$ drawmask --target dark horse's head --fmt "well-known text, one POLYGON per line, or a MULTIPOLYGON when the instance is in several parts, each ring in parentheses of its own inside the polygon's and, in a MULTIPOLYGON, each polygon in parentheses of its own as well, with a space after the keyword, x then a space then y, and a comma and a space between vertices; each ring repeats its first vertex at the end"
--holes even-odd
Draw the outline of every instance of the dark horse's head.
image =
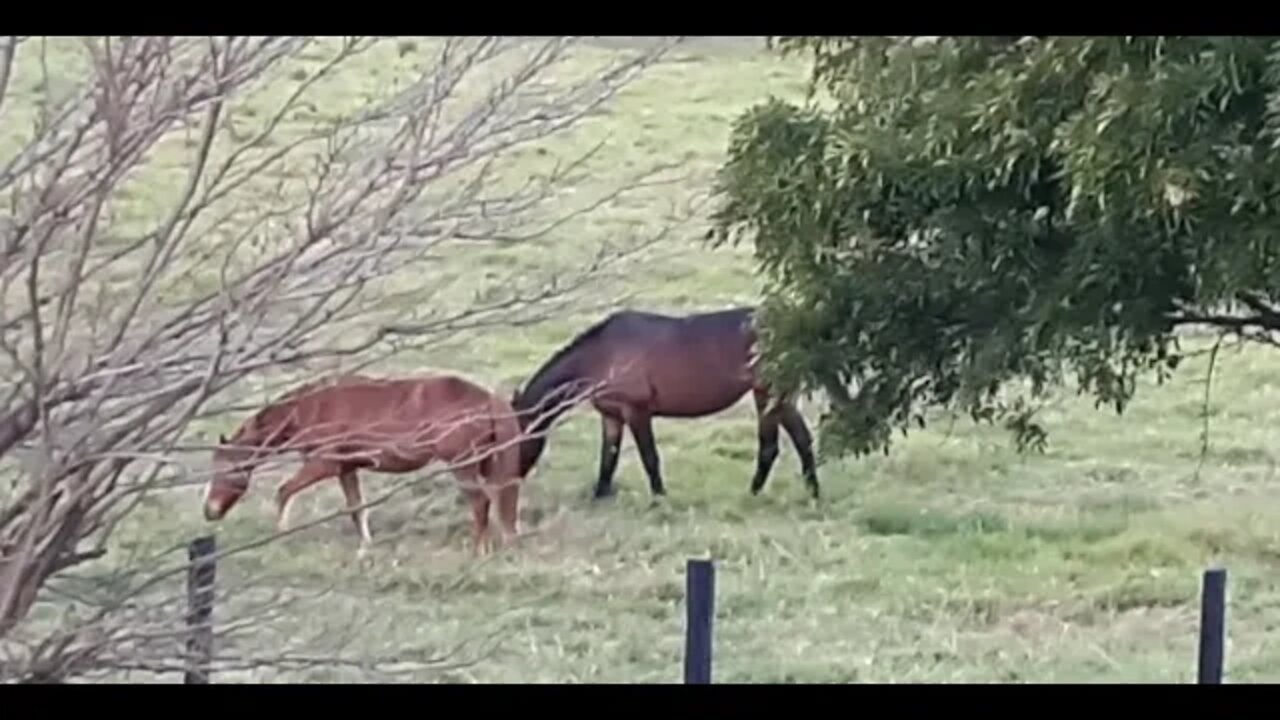
POLYGON ((537 401, 530 401, 522 391, 518 386, 512 393, 510 404, 515 412, 522 434, 533 433, 522 440, 519 449, 520 476, 524 478, 538 461, 546 446, 546 426, 550 423, 534 422, 538 414, 537 401))
POLYGON ((607 318, 587 329, 552 354, 511 396, 511 405, 516 414, 525 437, 520 447, 521 476, 525 476, 538 461, 546 446, 548 432, 557 419, 585 397, 578 391, 583 380, 581 370, 584 362, 590 363, 590 355, 593 351, 594 342, 611 320, 607 318))

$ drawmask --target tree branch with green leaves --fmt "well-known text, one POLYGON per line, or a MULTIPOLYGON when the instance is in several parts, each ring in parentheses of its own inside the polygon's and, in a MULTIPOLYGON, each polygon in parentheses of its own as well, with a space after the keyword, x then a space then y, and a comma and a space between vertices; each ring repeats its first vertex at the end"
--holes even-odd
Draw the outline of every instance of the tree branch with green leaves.
POLYGON ((1045 430, 1031 421, 1031 402, 1073 377, 1080 390, 1121 413, 1133 396, 1138 378, 1151 372, 1162 380, 1179 365, 1179 327, 1204 324, 1264 341, 1280 323, 1280 242, 1274 232, 1280 169, 1272 150, 1280 141, 1280 44, 1273 38, 1068 37, 876 38, 781 38, 776 47, 813 57, 811 97, 803 105, 772 99, 749 109, 736 121, 720 179, 713 242, 751 241, 768 286, 762 314, 765 372, 776 382, 829 395, 832 407, 819 426, 825 455, 888 450, 893 432, 924 424, 930 408, 961 410, 978 420, 1005 421, 1023 441, 1044 442, 1045 430))

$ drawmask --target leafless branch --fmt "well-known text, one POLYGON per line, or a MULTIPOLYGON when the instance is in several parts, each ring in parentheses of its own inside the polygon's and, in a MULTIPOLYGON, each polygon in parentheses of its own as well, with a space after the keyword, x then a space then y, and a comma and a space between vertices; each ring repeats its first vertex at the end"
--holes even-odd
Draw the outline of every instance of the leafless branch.
POLYGON ((0 109, 3 109, 3 104, 8 90, 13 61, 20 39, 16 36, 9 36, 3 39, 3 44, 0 48, 0 109))
MULTIPOLYGON (((113 668, 171 669, 181 664, 171 632, 148 629, 175 609, 138 603, 182 573, 156 556, 138 557, 114 578, 123 585, 79 615, 50 622, 32 610, 86 564, 114 561, 111 539, 155 492, 201 475, 188 465, 190 438, 206 432, 214 410, 257 384, 292 381, 321 369, 360 366, 406 350, 424 350, 480 328, 536 322, 581 302, 581 292, 655 239, 581 250, 565 276, 475 279, 449 284, 466 252, 514 252, 565 231, 570 222, 662 180, 649 171, 632 178, 597 178, 591 152, 554 143, 591 119, 628 83, 663 57, 671 42, 589 68, 574 54, 575 39, 433 38, 429 62, 398 58, 388 38, 150 37, 18 40, 0 39, 0 111, 16 117, 26 99, 9 88, 38 87, 31 129, 10 122, 0 133, 13 149, 0 167, 0 332, 0 476, 12 478, 12 487, 0 490, 0 644, 19 642, 21 661, 1 658, 4 677, 54 681, 113 668), (397 88, 372 97, 348 81, 364 62, 395 65, 397 88), (608 185, 577 209, 566 202, 568 189, 588 189, 608 185)), ((307 667, 322 657, 303 647, 272 655, 279 667, 307 667)), ((267 660, 250 653, 220 659, 226 667, 259 668, 267 660)), ((358 662, 325 655, 336 666, 358 662)))

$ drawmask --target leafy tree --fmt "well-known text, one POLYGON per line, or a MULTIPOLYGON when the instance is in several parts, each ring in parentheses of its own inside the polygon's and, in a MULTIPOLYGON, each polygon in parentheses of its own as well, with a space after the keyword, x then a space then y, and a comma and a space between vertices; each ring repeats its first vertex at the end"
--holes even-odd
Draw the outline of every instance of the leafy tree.
MULTIPOLYGON (((572 307, 580 291, 653 240, 649 236, 595 251, 583 245, 570 266, 467 274, 466 258, 475 248, 532 248, 568 221, 617 204, 664 179, 647 168, 630 178, 583 177, 595 150, 553 144, 588 121, 679 41, 664 38, 632 52, 580 53, 581 38, 232 36, 0 37, 0 682, 133 681, 137 672, 172 675, 187 669, 186 552, 169 544, 168 526, 149 523, 156 511, 201 523, 195 495, 173 499, 173 494, 205 483, 212 468, 207 440, 247 418, 246 410, 316 377, 351 371, 386 374, 395 356, 413 351, 416 364, 474 330, 526 324, 572 307)), ((332 680, 339 669, 367 680, 434 672, 462 661, 472 645, 440 652, 409 637, 385 654, 360 638, 377 621, 342 612, 336 628, 311 603, 351 596, 230 563, 219 566, 211 673, 270 672, 275 679, 332 680)), ((359 505, 373 507, 449 469, 440 465, 369 493, 359 505)), ((220 557, 243 557, 282 534, 220 542, 220 557)), ((428 503, 452 497, 456 487, 446 482, 428 503)))
POLYGON ((1044 430, 1032 422, 1027 396, 1006 392, 1018 381, 1036 398, 1073 375, 1082 391, 1122 412, 1143 372, 1166 378, 1180 358, 1174 331, 1183 324, 1207 324, 1258 341, 1280 326, 1280 240, 1277 235, 1280 45, 1274 37, 983 37, 979 38, 787 38, 777 42, 784 52, 808 52, 813 58, 811 96, 802 106, 773 98, 748 110, 736 122, 718 185, 724 196, 711 234, 717 243, 750 238, 768 285, 762 311, 766 371, 777 383, 829 392, 833 407, 820 425, 825 452, 845 455, 888 450, 893 430, 907 431, 931 407, 950 407, 987 420, 1005 419, 1023 442, 1044 442, 1044 430))

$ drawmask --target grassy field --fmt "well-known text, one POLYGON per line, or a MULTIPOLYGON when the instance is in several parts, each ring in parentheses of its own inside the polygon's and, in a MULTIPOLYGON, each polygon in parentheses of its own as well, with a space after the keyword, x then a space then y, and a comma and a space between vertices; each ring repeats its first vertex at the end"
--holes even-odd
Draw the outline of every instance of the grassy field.
MULTIPOLYGON (((670 682, 680 680, 685 558, 710 555, 719 564, 714 677, 721 682, 1184 682, 1194 678, 1199 573, 1211 562, 1229 566, 1228 681, 1266 681, 1280 674, 1280 524, 1280 481, 1275 474, 1274 423, 1280 416, 1280 354, 1259 349, 1221 354, 1212 397, 1209 452, 1200 460, 1204 358, 1185 364, 1171 384, 1147 388, 1123 418, 1066 394, 1044 415, 1052 436, 1047 454, 1018 457, 1001 431, 944 419, 900 442, 890 456, 830 463, 820 470, 826 497, 817 507, 806 501, 794 453, 786 440, 767 492, 755 499, 746 491, 754 465, 755 428, 749 399, 719 417, 655 424, 670 497, 654 508, 630 437, 624 443, 615 501, 595 506, 586 498, 598 464, 598 419, 586 410, 573 414, 557 430, 525 497, 523 521, 532 534, 517 547, 474 565, 465 547, 468 512, 452 500, 424 509, 407 500, 380 507, 371 515, 376 551, 363 563, 354 559, 355 535, 344 518, 223 563, 225 582, 260 573, 297 592, 335 585, 339 590, 305 602, 244 641, 264 645, 300 635, 334 636, 359 628, 351 647, 370 656, 417 644, 441 647, 501 629, 488 657, 469 667, 420 674, 418 680, 533 682, 670 682)), ((608 137, 599 171, 676 158, 705 175, 719 163, 733 116, 770 93, 798 95, 806 68, 738 45, 695 47, 643 79, 575 143, 608 137)), ((632 307, 672 310, 709 309, 752 300, 758 291, 748 250, 703 250, 689 233, 671 239, 645 275, 607 283, 598 292, 633 295, 632 307)), ((523 329, 465 338, 455 346, 398 363, 460 370, 489 385, 508 389, 596 315, 579 315, 523 329)), ((194 490, 148 503, 121 536, 124 549, 164 546, 205 531, 194 490)), ((269 531, 269 502, 275 479, 264 478, 218 531, 226 545, 269 531)), ((556 253, 565 258, 620 227, 645 227, 660 211, 639 205, 620 217, 602 217, 556 236, 556 253)), ((340 507, 340 490, 328 484, 302 496, 294 512, 298 523, 340 507)), ((355 670, 316 670, 298 674, 242 673, 215 681, 347 680, 355 670)), ((668 188, 652 202, 679 201, 689 188, 668 188)), ((221 609, 218 617, 234 622, 234 609, 221 609)), ((805 408, 815 424, 819 407, 805 408)))

